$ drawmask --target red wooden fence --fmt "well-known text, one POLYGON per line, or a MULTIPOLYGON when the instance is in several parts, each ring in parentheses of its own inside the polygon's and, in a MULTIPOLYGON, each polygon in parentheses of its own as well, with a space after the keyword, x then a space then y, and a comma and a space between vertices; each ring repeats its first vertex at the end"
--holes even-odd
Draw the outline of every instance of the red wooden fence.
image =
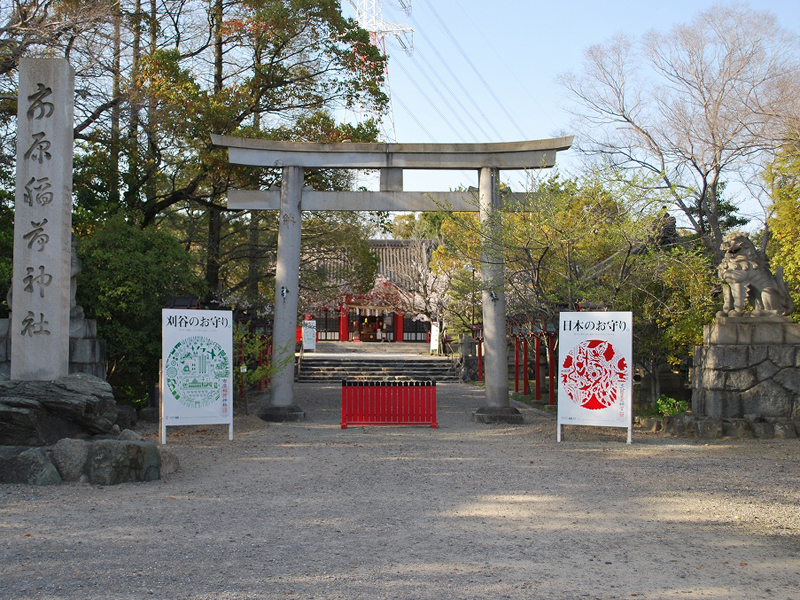
POLYGON ((343 430, 349 425, 397 425, 438 427, 436 416, 436 381, 397 382, 371 381, 352 381, 342 380, 342 419, 341 426, 343 430))

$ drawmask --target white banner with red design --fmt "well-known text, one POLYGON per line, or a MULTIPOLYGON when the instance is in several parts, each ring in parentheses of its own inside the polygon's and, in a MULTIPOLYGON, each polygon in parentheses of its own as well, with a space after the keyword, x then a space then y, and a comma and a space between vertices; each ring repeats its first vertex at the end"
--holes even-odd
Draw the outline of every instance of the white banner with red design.
POLYGON ((628 428, 628 444, 631 440, 632 414, 632 312, 562 312, 560 316, 559 333, 558 438, 560 442, 562 425, 582 425, 624 427, 628 428))

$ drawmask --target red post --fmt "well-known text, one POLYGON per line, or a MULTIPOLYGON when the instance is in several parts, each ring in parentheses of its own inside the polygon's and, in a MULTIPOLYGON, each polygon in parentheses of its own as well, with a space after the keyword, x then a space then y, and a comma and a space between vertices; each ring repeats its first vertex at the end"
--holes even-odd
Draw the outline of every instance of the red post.
POLYGON ((348 328, 348 313, 346 307, 340 309, 339 337, 339 341, 348 341, 349 337, 348 328))
MULTIPOLYGON (((272 352, 272 347, 271 338, 267 338, 266 352, 267 364, 271 366, 272 352)), ((265 378, 265 382, 268 387, 271 381, 268 374, 265 378)))
POLYGON ((404 342, 404 319, 403 314, 399 313, 395 313, 394 324, 394 342, 404 342))
POLYGON ((519 392, 519 336, 514 336, 514 344, 515 348, 514 361, 514 369, 515 389, 515 393, 519 392))
POLYGON ((541 400, 541 371, 540 366, 541 344, 541 337, 537 334, 534 339, 535 339, 535 363, 534 367, 535 387, 535 399, 537 402, 541 400))
POLYGON ((548 346, 548 357, 549 361, 548 365, 549 387, 549 405, 555 405, 555 373, 556 369, 555 350, 555 334, 548 334, 547 338, 548 346))
POLYGON ((530 390, 528 370, 528 356, 529 352, 528 343, 528 339, 527 334, 523 339, 523 393, 526 397, 530 395, 530 390))

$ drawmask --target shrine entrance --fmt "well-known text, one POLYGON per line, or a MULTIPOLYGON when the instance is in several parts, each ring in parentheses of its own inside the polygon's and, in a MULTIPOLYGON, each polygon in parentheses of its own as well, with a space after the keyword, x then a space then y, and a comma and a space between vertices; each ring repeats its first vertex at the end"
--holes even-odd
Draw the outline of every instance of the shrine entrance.
POLYGON ((368 309, 367 316, 357 315, 353 325, 353 329, 358 335, 357 339, 362 342, 379 342, 390 341, 390 337, 393 338, 393 331, 391 331, 391 318, 386 323, 383 316, 370 316, 368 309))
MULTIPOLYGON (((230 163, 258 167, 283 168, 280 190, 255 191, 231 190, 228 200, 228 208, 251 210, 280 210, 279 223, 273 335, 273 364, 277 366, 270 389, 270 404, 260 417, 269 421, 302 419, 305 413, 294 402, 294 347, 297 318, 301 237, 301 211, 306 210, 388 211, 435 211, 480 212, 481 227, 486 229, 486 240, 497 239, 501 224, 496 209, 500 208, 499 169, 534 169, 554 167, 557 152, 571 147, 573 137, 495 144, 409 144, 345 143, 325 144, 275 141, 212 135, 213 145, 228 149, 230 163), (478 197, 469 192, 403 192, 403 169, 430 169, 479 170, 478 197), (305 168, 380 169, 380 192, 341 192, 304 189, 303 182, 305 168)), ((484 339, 485 405, 476 410, 475 419, 485 422, 522 422, 522 417, 509 403, 505 297, 502 250, 489 241, 483 245, 481 263, 484 339)), ((507 198, 521 200, 524 194, 509 194, 507 198)))

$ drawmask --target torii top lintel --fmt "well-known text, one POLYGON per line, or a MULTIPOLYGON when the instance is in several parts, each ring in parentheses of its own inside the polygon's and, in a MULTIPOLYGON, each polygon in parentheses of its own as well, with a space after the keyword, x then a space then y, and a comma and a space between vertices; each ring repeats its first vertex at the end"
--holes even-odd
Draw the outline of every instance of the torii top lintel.
POLYGON ((212 142, 215 146, 228 148, 230 163, 250 166, 273 167, 295 166, 307 168, 342 168, 365 169, 397 168, 406 169, 479 169, 485 167, 503 169, 524 169, 547 168, 554 166, 557 152, 569 149, 573 140, 572 136, 540 140, 499 143, 453 144, 326 143, 288 142, 218 135, 211 134, 212 142))

